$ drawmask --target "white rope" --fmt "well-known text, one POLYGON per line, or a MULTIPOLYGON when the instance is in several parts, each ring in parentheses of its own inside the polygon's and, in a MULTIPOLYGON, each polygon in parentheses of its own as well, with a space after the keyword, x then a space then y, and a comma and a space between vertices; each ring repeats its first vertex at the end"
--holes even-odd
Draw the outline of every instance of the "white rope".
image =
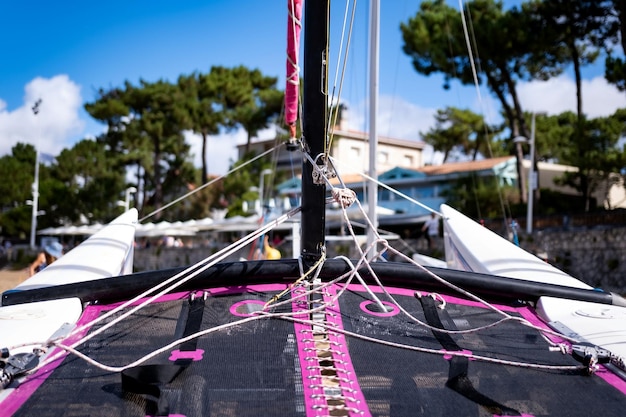
POLYGON ((382 187, 414 204, 419 206, 429 212, 434 213, 443 218, 443 214, 414 199, 407 195, 382 182, 377 179, 370 176, 366 173, 355 169, 347 164, 332 157, 329 159, 334 163, 340 162, 338 163, 343 166, 349 167, 351 172, 356 172, 360 176, 370 181, 375 182, 378 186, 382 187))
MULTIPOLYGON (((380 237, 360 203, 359 199, 355 199, 359 209, 370 228, 374 231, 375 239, 364 252, 357 243, 356 246, 361 255, 355 268, 357 269, 363 264, 367 267, 377 284, 397 308, 413 321, 429 329, 451 334, 473 333, 493 327, 507 321, 513 321, 518 322, 543 334, 550 334, 570 341, 577 342, 578 340, 568 337, 557 332, 539 327, 534 325, 524 318, 513 316, 499 309, 495 306, 480 297, 453 284, 434 273, 399 251, 390 246, 387 240, 380 237), (470 299, 482 304, 489 309, 503 316, 502 319, 487 325, 465 330, 450 330, 433 327, 413 316, 400 305, 387 290, 371 267, 366 256, 372 248, 376 247, 380 243, 384 247, 375 255, 380 256, 386 249, 401 257, 405 260, 426 273, 434 279, 446 286, 470 299)), ((342 213, 346 222, 350 233, 355 243, 357 242, 356 235, 349 220, 347 213, 342 205, 342 213)), ((552 346, 557 344, 547 339, 546 339, 552 346)), ((374 179, 364 174, 367 178, 374 179)))
MULTIPOLYGON (((330 108, 334 110, 335 113, 329 117, 327 129, 328 135, 328 142, 326 148, 327 156, 328 156, 331 148, 333 137, 333 128, 336 123, 337 116, 339 112, 340 99, 342 94, 343 87, 348 59, 348 53, 350 49, 351 41, 354 25, 356 11, 357 1, 354 0, 350 24, 350 28, 348 32, 348 39, 346 45, 346 52, 344 56, 342 69, 341 72, 341 80, 339 86, 339 91, 335 102, 335 89, 337 82, 337 75, 336 75, 331 96, 331 101, 330 108)), ((349 6, 349 1, 346 0, 346 6, 344 18, 344 23, 342 29, 342 36, 340 44, 340 48, 343 47, 343 37, 345 32, 346 22, 349 6)), ((339 68, 339 60, 342 54, 340 49, 338 56, 337 71, 339 68)))
MULTIPOLYGON (((321 327, 349 336, 393 347, 440 355, 460 356, 483 361, 507 365, 541 369, 562 370, 581 369, 579 367, 535 364, 503 360, 460 352, 431 349, 395 343, 377 339, 340 329, 317 320, 307 320, 300 318, 304 314, 324 313, 327 308, 336 303, 346 290, 355 277, 380 307, 386 308, 357 272, 364 265, 390 302, 412 321, 433 331, 455 334, 473 333, 493 327, 509 320, 518 322, 543 334, 549 334, 568 340, 575 340, 558 333, 533 325, 523 318, 512 316, 477 296, 449 282, 433 273, 394 248, 375 231, 376 240, 364 251, 357 245, 360 256, 355 266, 346 257, 338 257, 349 265, 350 270, 338 277, 326 283, 316 283, 311 290, 296 291, 292 287, 292 296, 285 300, 271 304, 272 308, 306 299, 312 294, 317 293, 345 280, 339 291, 326 302, 316 300, 314 308, 292 312, 274 313, 267 311, 261 311, 250 317, 201 331, 173 342, 127 365, 114 367, 102 364, 79 352, 76 347, 118 323, 199 274, 232 253, 253 241, 297 213, 301 208, 297 208, 251 233, 234 244, 203 260, 92 321, 75 329, 71 334, 76 334, 117 313, 143 298, 161 289, 149 298, 95 331, 69 346, 57 341, 48 342, 53 345, 107 371, 116 372, 138 365, 182 343, 205 335, 264 318, 277 318, 313 326, 321 327), (389 250, 423 271, 436 280, 463 295, 482 304, 493 311, 503 316, 502 319, 487 325, 465 330, 449 330, 435 327, 423 322, 406 311, 381 282, 367 259, 367 254, 376 244, 382 244, 383 248, 377 255, 389 250)), ((366 213, 352 190, 332 188, 333 199, 339 203, 354 242, 358 243, 345 208, 356 202, 361 212, 366 213)), ((316 263, 306 274, 299 259, 301 278, 305 277, 314 271, 313 281, 317 282, 323 262, 316 263)), ((43 361, 33 372, 60 357, 63 353, 57 353, 43 361)), ((328 184, 328 179, 317 165, 313 164, 328 184)), ((373 226, 366 215, 369 227, 373 226)), ((546 339, 553 345, 563 347, 546 339)))
POLYGON ((342 208, 348 208, 357 200, 356 193, 352 190, 345 188, 339 189, 341 188, 332 187, 331 193, 335 201, 339 203, 342 208))
MULTIPOLYGON (((74 335, 83 331, 97 323, 119 312, 123 309, 154 292, 162 288, 162 290, 100 328, 73 343, 70 347, 75 348, 88 340, 104 331, 153 302, 158 298, 183 284, 238 250, 255 240, 265 233, 271 230, 291 217, 299 212, 301 208, 298 207, 272 221, 229 246, 221 250, 157 285, 147 290, 117 307, 90 322, 78 327, 72 331, 70 335, 74 335)), ((43 361, 39 365, 36 369, 40 368, 53 361, 58 359, 59 355, 56 355, 43 361)))
MULTIPOLYGON (((580 370, 582 366, 550 365, 526 362, 512 361, 477 355, 461 351, 449 351, 441 349, 432 349, 392 342, 370 337, 338 328, 336 326, 315 320, 302 319, 294 316, 308 315, 327 308, 336 302, 337 296, 327 303, 319 302, 318 306, 308 310, 284 313, 272 313, 260 311, 253 316, 200 331, 170 343, 133 362, 123 366, 109 366, 95 360, 72 347, 58 343, 54 344, 61 349, 71 353, 91 364, 106 371, 113 372, 121 372, 129 368, 140 365, 152 358, 171 349, 180 344, 215 332, 224 330, 258 320, 276 318, 315 327, 322 327, 328 330, 358 339, 396 348, 443 356, 447 355, 463 357, 480 361, 518 367, 549 370, 580 370)), ((312 291, 317 293, 319 289, 312 291)))
POLYGON ((240 165, 233 168, 223 175, 215 178, 199 187, 198 187, 193 190, 174 200, 160 208, 152 212, 138 220, 138 224, 160 212, 183 200, 207 187, 217 182, 231 174, 254 162, 255 161, 274 151, 279 147, 283 145, 283 143, 280 143, 240 165))

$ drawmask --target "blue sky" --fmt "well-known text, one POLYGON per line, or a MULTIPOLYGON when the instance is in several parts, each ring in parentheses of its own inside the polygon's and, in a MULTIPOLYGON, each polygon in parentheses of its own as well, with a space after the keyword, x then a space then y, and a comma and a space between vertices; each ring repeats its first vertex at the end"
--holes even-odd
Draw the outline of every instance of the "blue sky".
MULTIPOLYGON (((208 72, 212 65, 234 66, 241 65, 260 69, 264 74, 279 77, 279 88, 284 88, 287 0, 172 0, 87 2, 74 0, 61 2, 33 0, 29 2, 3 2, 0 9, 0 155, 6 154, 17 141, 35 143, 42 151, 55 154, 84 137, 93 137, 104 129, 82 110, 84 103, 93 100, 98 89, 120 86, 126 80, 136 84, 140 78, 150 81, 165 79, 173 81, 180 75, 195 71, 208 72), (40 113, 36 118, 29 109, 38 97, 43 99, 40 113)), ((414 140, 431 126, 435 110, 446 106, 469 107, 493 116, 498 107, 486 91, 482 91, 483 108, 478 108, 474 88, 454 86, 448 91, 443 90, 441 77, 422 77, 412 69, 409 58, 402 53, 399 24, 415 14, 419 6, 417 0, 381 0, 380 79, 380 134, 414 140)), ((361 129, 365 127, 367 90, 367 52, 365 48, 369 1, 358 0, 355 38, 342 98, 348 102, 350 127, 361 129)), ((575 107, 572 76, 566 74, 549 83, 528 83, 519 87, 523 102, 529 110, 558 112, 575 107)), ((626 95, 617 93, 603 83, 597 66, 585 70, 588 92, 585 111, 592 115, 609 115, 618 107, 626 107, 626 95)), ((243 133, 211 138, 208 146, 226 152, 208 163, 210 172, 223 173, 228 169, 228 160, 236 155, 232 143, 244 140, 243 133)), ((343 16, 344 1, 333 0, 333 35, 337 35, 343 16)), ((506 4, 520 3, 512 0, 506 4)))

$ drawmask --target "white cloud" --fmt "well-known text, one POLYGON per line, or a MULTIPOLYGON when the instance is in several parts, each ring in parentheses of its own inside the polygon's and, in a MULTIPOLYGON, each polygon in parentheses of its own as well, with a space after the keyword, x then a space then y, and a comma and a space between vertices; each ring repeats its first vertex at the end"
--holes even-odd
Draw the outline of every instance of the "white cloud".
MULTIPOLYGON (((221 175, 227 172, 231 162, 237 158, 236 144, 245 143, 246 137, 244 130, 238 130, 231 133, 225 133, 207 138, 207 149, 206 156, 208 173, 211 174, 221 175)), ((202 167, 202 140, 201 135, 186 130, 184 133, 185 140, 191 145, 191 152, 194 157, 193 162, 196 167, 202 167)))
MULTIPOLYGON (((575 81, 568 75, 563 75, 546 81, 536 81, 519 83, 518 92, 522 106, 528 111, 543 112, 554 115, 567 111, 576 112, 576 88, 575 81)), ((589 118, 604 117, 611 115, 618 109, 626 107, 626 94, 620 92, 603 78, 599 76, 592 79, 582 81, 582 89, 583 111, 589 118)))
MULTIPOLYGON (((421 141, 420 132, 424 133, 430 129, 434 124, 434 116, 436 112, 436 108, 427 108, 416 105, 396 96, 382 95, 378 101, 378 120, 377 124, 378 134, 381 135, 400 139, 421 141)), ((347 123, 350 129, 362 131, 369 131, 369 116, 368 111, 369 101, 365 100, 353 105, 347 102, 347 123)))
POLYGON ((85 121, 81 120, 79 114, 82 104, 82 99, 79 86, 69 79, 68 75, 58 75, 48 79, 39 77, 34 79, 26 85, 23 105, 11 111, 6 108, 6 104, 0 100, 0 155, 9 154, 13 146, 19 142, 32 144, 38 147, 41 152, 57 155, 62 149, 72 145, 68 139, 84 130, 85 121), (33 113, 32 107, 38 99, 42 100, 37 116, 33 113))
MULTIPOLYGON (((396 96, 384 95, 379 98, 377 127, 379 135, 400 139, 422 141, 420 133, 426 133, 435 123, 436 108, 421 107, 396 96)), ((360 102, 353 106, 347 102, 348 110, 346 116, 349 130, 369 131, 369 115, 368 111, 369 101, 365 100, 360 102)), ((431 146, 427 145, 424 150, 424 162, 430 164, 441 163, 442 153, 434 152, 431 146)))
MULTIPOLYGON (((7 154, 17 142, 34 143, 43 152, 56 155, 64 148, 71 147, 76 139, 85 136, 85 129, 98 130, 101 126, 92 121, 84 111, 80 88, 66 75, 58 75, 49 79, 38 77, 25 86, 23 105, 13 110, 8 110, 5 102, 0 98, 0 155, 7 154), (40 97, 42 101, 39 114, 35 116, 30 108, 40 97)), ((436 108, 417 105, 398 97, 383 95, 379 98, 378 129, 380 135, 409 140, 420 140, 420 132, 426 132, 433 126, 436 108)), ((522 105, 529 111, 557 114, 567 110, 574 111, 576 106, 575 83, 568 74, 546 81, 521 82, 517 87, 522 105)), ((620 92, 601 77, 583 81, 583 98, 584 110, 589 117, 609 116, 617 109, 626 107, 626 94, 620 92)), ((246 142, 245 132, 239 130, 209 137, 207 157, 209 174, 223 174, 227 172, 231 162, 237 158, 236 145, 246 142)), ((365 100, 355 104, 347 103, 348 109, 346 115, 349 128, 367 132, 369 115, 367 110, 369 102, 365 100)), ((490 94, 484 93, 482 107, 487 109, 481 112, 477 103, 473 102, 474 111, 487 113, 488 120, 493 121, 498 113, 499 104, 490 94)), ((187 131, 185 137, 191 145, 195 166, 201 166, 201 141, 199 136, 187 131)), ((267 129, 258 135, 264 139, 274 137, 276 129, 267 129)), ((426 162, 431 158, 425 155, 426 162)))

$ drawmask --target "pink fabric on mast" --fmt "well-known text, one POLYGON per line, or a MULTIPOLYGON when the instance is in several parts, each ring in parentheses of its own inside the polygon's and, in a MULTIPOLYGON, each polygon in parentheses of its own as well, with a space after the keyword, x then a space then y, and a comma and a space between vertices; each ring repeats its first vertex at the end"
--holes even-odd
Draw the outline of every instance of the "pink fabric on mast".
POLYGON ((286 77, 285 102, 285 121, 287 125, 294 125, 297 118, 298 112, 299 78, 299 68, 298 64, 301 24, 301 13, 303 0, 288 0, 288 13, 287 46, 286 77))

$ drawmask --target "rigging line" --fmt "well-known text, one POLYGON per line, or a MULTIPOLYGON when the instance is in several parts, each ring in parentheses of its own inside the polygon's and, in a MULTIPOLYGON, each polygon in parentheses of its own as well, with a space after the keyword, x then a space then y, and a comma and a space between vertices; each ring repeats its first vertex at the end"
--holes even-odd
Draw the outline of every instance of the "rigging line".
MULTIPOLYGON (((250 320, 250 318, 240 321, 219 326, 201 332, 182 339, 156 351, 154 351, 138 361, 123 368, 137 365, 145 361, 169 348, 178 344, 183 343, 192 339, 229 326, 239 324, 250 320)), ((77 343, 72 344, 71 346, 63 345, 61 341, 53 340, 51 344, 76 355, 99 367, 105 366, 92 359, 88 360, 88 356, 76 350, 77 343)), ((54 356, 47 359, 34 369, 33 372, 53 361, 59 358, 62 354, 58 353, 54 356)), ((322 286, 332 285, 343 279, 343 278, 351 273, 348 272, 322 286)), ((324 304, 313 309, 303 312, 306 313, 313 313, 325 308, 324 304)), ((298 312, 284 313, 266 313, 271 315, 288 314, 302 314, 302 310, 298 312)), ((307 293, 293 297, 285 302, 291 302, 299 297, 309 295, 307 293)), ((33 343, 32 345, 39 345, 43 346, 46 343, 33 343)), ((274 304, 274 306, 282 305, 284 302, 274 304)), ((108 370, 117 371, 117 368, 110 368, 108 370)), ((313 289, 310 293, 318 291, 318 289, 313 289)), ((92 325, 99 320, 95 320, 90 323, 92 325)), ((119 308, 114 309, 117 312, 119 308)), ((351 280, 348 280, 348 285, 351 280)), ((95 337, 95 334, 90 335, 95 337)), ((263 313, 259 311, 258 314, 263 313)))
MULTIPOLYGON (((356 245, 361 255, 355 269, 359 268, 361 264, 365 264, 378 285, 392 302, 395 305, 408 317, 413 321, 420 325, 430 329, 452 334, 472 333, 492 327, 509 320, 518 321, 518 319, 501 311, 494 306, 492 306, 485 301, 483 302, 487 307, 491 307, 501 314, 505 316, 504 318, 488 325, 475 328, 455 331, 452 330, 436 328, 418 319, 405 310, 386 289, 375 272, 371 267, 366 255, 376 244, 381 243, 385 246, 376 255, 380 256, 384 251, 388 249, 393 253, 400 254, 396 249, 390 246, 386 240, 379 237, 376 241, 369 245, 365 251, 361 250, 360 246, 356 245)), ((356 237, 350 223, 348 223, 348 227, 356 242, 356 237)), ((421 269, 425 269, 420 265, 414 261, 410 261, 421 269)), ((437 279, 447 282, 443 278, 439 277, 437 279)), ((409 259, 405 254, 405 258, 409 259)), ((480 300, 476 295, 475 297, 480 300)), ((363 211, 362 207, 359 206, 363 211)))
MULTIPOLYGON (((255 240, 261 235, 272 229, 292 217, 300 211, 302 207, 298 207, 272 221, 229 246, 221 250, 157 285, 147 290, 88 323, 76 328, 66 336, 66 338, 76 334, 113 315, 150 294, 174 282, 173 284, 156 294, 146 300, 102 327, 72 344, 73 348, 83 343, 105 330, 111 327, 154 301, 154 300, 178 287, 244 246, 255 240)), ((47 359, 40 364, 39 368, 57 359, 61 355, 57 355, 47 359)))
POLYGON ((73 354, 95 366, 113 372, 120 372, 130 367, 139 365, 155 356, 168 350, 175 346, 211 333, 265 318, 276 318, 324 328, 333 331, 364 340, 393 347, 435 354, 448 354, 467 357, 480 360, 484 360, 495 363, 514 366, 531 367, 541 369, 566 370, 579 369, 578 367, 568 367, 508 361, 459 352, 457 353, 399 344, 356 334, 339 329, 334 326, 314 320, 307 320, 294 317, 304 314, 311 314, 324 310, 334 305, 347 289, 354 274, 351 270, 333 281, 313 289, 304 294, 300 294, 289 300, 276 304, 275 306, 289 302, 293 302, 298 298, 317 292, 336 283, 348 274, 352 275, 343 287, 327 302, 322 302, 312 309, 294 312, 274 313, 259 310, 254 316, 206 329, 173 342, 148 354, 132 363, 122 367, 112 367, 101 363, 78 351, 74 347, 64 345, 59 342, 53 344, 59 348, 73 354))
POLYGON ((279 319, 291 321, 304 324, 330 328, 334 331, 344 335, 367 341, 392 347, 415 351, 423 353, 427 353, 439 355, 446 355, 464 357, 480 361, 504 365, 534 369, 555 370, 567 371, 588 369, 578 365, 551 365, 525 362, 511 361, 484 356, 467 353, 460 351, 451 351, 432 349, 402 344, 383 340, 363 335, 321 323, 294 317, 279 317, 279 319))
MULTIPOLYGON (((500 201, 500 207, 505 219, 506 219, 508 212, 508 217, 511 217, 511 208, 502 194, 501 186, 497 178, 495 178, 496 184, 496 188, 498 191, 498 197, 500 201)), ((476 42, 476 33, 474 30, 474 24, 472 20, 472 12, 468 5, 466 5, 467 13, 469 17, 469 29, 472 36, 472 39, 476 56, 478 56, 478 42, 476 42)), ((491 148, 491 136, 493 136, 493 132, 489 128, 489 126, 486 122, 483 126, 485 134, 485 139, 490 158, 493 158, 493 151, 491 148)), ((481 102, 481 109, 484 117, 486 114, 484 107, 484 103, 481 102)), ((477 65, 479 73, 482 71, 479 58, 477 65)), ((507 220, 504 227, 509 228, 507 220)))
POLYGON ((463 0, 459 0, 459 8, 461 15, 462 25, 467 48, 470 60, 470 64, 478 98, 479 102, 482 107, 482 98, 479 86, 475 63, 470 41, 468 33, 467 25, 463 8, 463 0))
MULTIPOLYGON (((324 310, 338 299, 347 289, 354 275, 354 271, 349 271, 334 280, 316 287, 313 289, 297 295, 286 301, 274 304, 275 307, 287 303, 291 303, 295 301, 299 298, 306 297, 336 283, 350 275, 345 285, 329 303, 322 302, 315 308, 295 312, 277 313, 262 311, 257 312, 258 316, 251 317, 228 323, 204 330, 180 339, 150 353, 130 364, 120 367, 111 367, 95 360, 75 349, 75 344, 71 346, 64 345, 60 342, 52 343, 61 349, 73 354, 93 365, 102 369, 113 372, 120 372, 130 367, 136 366, 173 347, 180 344, 207 334, 263 318, 272 318, 284 316, 305 314, 309 315, 324 310)), ((315 270, 314 266, 311 270, 315 270)))
MULTIPOLYGON (((324 49, 323 53, 324 53, 322 65, 322 79, 323 81, 320 87, 323 89, 322 93, 326 98, 326 103, 328 98, 328 82, 329 64, 328 66, 330 49, 329 50, 330 40, 330 26, 328 25, 326 29, 326 40, 324 49)), ((326 139, 329 130, 325 129, 324 134, 323 151, 324 155, 328 155, 330 151, 327 147, 329 142, 326 139)), ((331 3, 332 2, 328 1, 326 11, 326 22, 330 22, 330 15, 331 3)), ((325 109, 324 114, 324 118, 323 123, 326 124, 326 119, 329 115, 327 109, 325 109)))
MULTIPOLYGON (((335 75, 333 85, 331 97, 331 108, 334 101, 335 95, 334 97, 334 92, 336 88, 339 74, 340 62, 343 51, 344 38, 346 33, 346 24, 348 13, 350 0, 346 0, 346 2, 343 22, 340 42, 339 43, 339 49, 337 59, 337 63, 335 71, 335 75)), ((346 46, 346 56, 348 49, 346 46)))
MULTIPOLYGON (((351 283, 354 274, 353 271, 347 271, 341 275, 336 278, 325 283, 321 283, 312 289, 293 295, 288 299, 271 304, 271 307, 274 308, 295 302, 296 302, 300 299, 308 300, 308 296, 318 292, 328 287, 338 283, 347 277, 346 286, 351 283)), ((304 311, 305 314, 317 312, 323 308, 317 307, 312 310, 304 311)), ((315 266, 308 271, 312 271, 318 266, 315 266)), ((290 313, 280 313, 283 314, 292 314, 290 313)), ((301 314, 300 310, 297 314, 301 314)), ((344 290, 342 290, 341 293, 342 295, 344 290)), ((299 263, 301 263, 300 258, 299 259, 299 263)))
MULTIPOLYGON (((369 246, 366 251, 362 251, 359 245, 356 246, 361 254, 361 256, 355 268, 358 268, 363 262, 387 297, 407 316, 417 323, 432 330, 439 330, 448 333, 469 333, 491 327, 507 320, 514 320, 517 319, 501 311, 487 302, 472 294, 466 296, 472 296, 487 306, 495 310, 499 313, 505 316, 505 318, 489 325, 477 328, 464 330, 459 330, 455 331, 443 329, 436 329, 414 317, 400 305, 386 289, 374 271, 371 267, 366 255, 371 248, 369 246)), ((392 252, 400 256, 400 252, 393 248, 389 244, 385 239, 381 239, 376 232, 378 239, 377 243, 382 243, 385 247, 380 252, 388 249, 392 252)), ((427 270, 416 262, 407 257, 403 253, 402 256, 421 269, 427 271, 427 270)), ((438 280, 447 285, 453 286, 453 285, 437 275, 429 271, 438 280)), ((351 225, 348 221, 348 229, 356 242, 356 237, 351 225)), ((360 205, 357 200, 360 209, 364 212, 363 208, 360 205)), ((347 214, 344 209, 344 214, 347 218, 347 214)), ((374 244, 369 245, 374 247, 374 244)))
MULTIPOLYGON (((386 247, 377 253, 377 257, 387 249, 404 258, 408 261, 429 274, 438 281, 452 289, 480 303, 504 317, 502 320, 480 328, 460 331, 447 331, 444 329, 437 329, 442 331, 451 332, 467 333, 491 327, 508 320, 515 321, 542 333, 546 333, 561 337, 573 341, 578 341, 575 339, 566 337, 558 333, 535 326, 526 319, 515 317, 499 309, 490 303, 480 297, 453 284, 425 268, 412 259, 408 257, 389 245, 387 240, 381 238, 376 231, 374 231, 377 241, 371 243, 364 253, 358 244, 356 246, 361 254, 361 258, 358 265, 364 263, 376 281, 383 291, 396 305, 400 310, 410 318, 423 326, 430 327, 403 309, 387 291, 378 277, 371 267, 369 261, 364 257, 376 243, 381 243, 386 247)), ((348 224, 348 228, 356 244, 356 237, 353 230, 344 207, 342 206, 344 216, 348 224)), ((366 220, 371 228, 373 227, 363 208, 358 200, 355 200, 360 210, 364 215, 366 220)))
MULTIPOLYGON (((386 307, 383 305, 381 300, 375 294, 367 284, 358 272, 357 268, 352 263, 346 256, 339 256, 334 258, 336 259, 344 260, 356 278, 359 282, 365 289, 370 296, 375 302, 382 311, 386 311, 386 307)), ((367 252, 361 254, 361 257, 366 259, 367 252)))
MULTIPOLYGON (((56 341, 53 345, 78 357, 99 368, 112 372, 121 372, 126 369, 132 367, 137 366, 158 355, 178 345, 214 332, 223 330, 253 321, 264 319, 279 318, 293 315, 312 314, 324 310, 331 304, 322 302, 316 307, 311 309, 280 313, 275 313, 263 311, 259 311, 253 316, 205 329, 172 342, 150 353, 127 365, 119 367, 114 367, 103 364, 91 358, 87 355, 77 350, 75 344, 69 346, 56 341)), ((315 292, 319 292, 319 286, 305 294, 301 294, 286 301, 291 303, 299 297, 311 294, 315 292)), ((346 273, 332 282, 322 285, 325 287, 333 284, 344 277, 349 273, 346 273)), ((31 372, 34 372, 44 365, 41 364, 31 372)), ((342 294, 346 289, 342 289, 338 294, 342 294)), ((339 297, 335 297, 332 301, 334 302, 339 297)), ((274 304, 277 306, 285 302, 274 304)))
MULTIPOLYGON (((55 346, 76 356, 92 365, 109 372, 121 372, 129 368, 140 365, 152 358, 182 343, 219 331, 263 319, 279 319, 321 328, 366 341, 391 347, 431 354, 457 356, 492 363, 511 366, 535 369, 558 370, 567 371, 585 369, 581 366, 561 365, 551 365, 525 362, 511 361, 457 351, 448 351, 440 349, 432 349, 387 341, 363 335, 339 328, 332 324, 328 324, 314 320, 310 320, 294 317, 296 315, 310 314, 328 307, 332 304, 322 302, 318 307, 309 310, 287 313, 276 313, 260 312, 256 315, 200 331, 170 343, 127 365, 116 367, 106 365, 75 349, 74 347, 56 343, 55 346)), ((36 367, 31 373, 40 368, 36 367)))
MULTIPOLYGON (((361 256, 355 268, 356 271, 363 263, 376 281, 378 285, 394 304, 407 316, 417 323, 432 330, 436 330, 448 333, 469 333, 474 332, 495 326, 505 321, 510 320, 517 321, 517 318, 511 316, 493 307, 495 310, 506 317, 491 324, 477 328, 455 331, 435 328, 413 316, 400 306, 398 302, 388 293, 372 268, 367 258, 367 254, 377 243, 381 243, 385 246, 376 254, 378 258, 384 251, 389 250, 394 253, 401 254, 396 249, 390 246, 387 240, 383 239, 375 232, 377 240, 371 243, 364 252, 358 244, 355 245, 361 256)), ((356 244, 356 236, 345 210, 342 205, 343 213, 347 221, 349 231, 356 244)), ((365 215, 364 210, 357 199, 357 203, 362 213, 365 215)), ((415 262, 416 261, 410 261, 421 269, 425 269, 415 262)), ((488 307, 492 306, 485 301, 480 301, 488 307)), ((372 228, 371 223, 366 215, 365 218, 372 228)), ((439 280, 446 281, 442 278, 438 277, 439 280)), ((409 259, 405 254, 405 258, 409 259)), ((479 300, 478 296, 474 296, 479 300)), ((366 288, 368 287, 363 284, 366 288)))
POLYGON ((165 281, 147 290, 108 313, 83 326, 83 328, 89 327, 98 322, 106 318, 157 290, 166 286, 172 282, 174 283, 134 308, 132 312, 139 310, 153 301, 157 298, 171 291, 199 274, 244 246, 255 240, 260 236, 270 230, 292 217, 299 212, 301 208, 297 207, 289 212, 271 221, 234 243, 199 262, 189 267, 165 281), (183 278, 176 282, 178 278, 183 278))
MULTIPOLYGON (((390 251, 421 269, 431 277, 452 289, 481 304, 495 312, 503 316, 503 319, 485 326, 473 329, 452 331, 444 329, 435 329, 439 331, 451 333, 460 333, 471 332, 488 328, 509 320, 517 322, 527 327, 535 330, 543 334, 548 334, 576 343, 580 342, 579 340, 548 329, 542 328, 531 323, 527 320, 521 317, 512 316, 493 305, 480 297, 453 284, 429 270, 393 247, 389 246, 390 251)), ((372 274, 374 279, 384 292, 403 313, 413 320, 421 324, 422 322, 415 318, 403 309, 395 300, 392 295, 388 293, 385 287, 379 279, 376 274, 372 274)), ((559 344, 551 342, 555 346, 559 344)), ((429 327, 429 325, 424 326, 429 327)))
MULTIPOLYGON (((537 327, 523 318, 518 318, 506 313, 480 297, 455 285, 423 267, 415 261, 404 254, 391 247, 386 240, 381 238, 374 229, 374 233, 377 238, 374 242, 373 241, 364 253, 358 244, 356 246, 361 254, 361 258, 356 268, 363 263, 364 263, 378 284, 389 298, 396 304, 401 311, 413 320, 427 327, 428 325, 420 321, 402 308, 386 290, 371 267, 368 261, 364 257, 376 243, 383 243, 386 247, 377 253, 377 257, 387 249, 400 256, 424 271, 438 281, 452 289, 484 305, 488 308, 496 312, 505 318, 501 321, 485 326, 485 328, 491 327, 503 321, 510 320, 518 322, 526 326, 541 332, 555 335, 571 341, 578 341, 575 339, 566 337, 558 333, 537 327)), ((344 205, 340 204, 347 223, 348 228, 356 244, 356 236, 349 221, 344 205)), ((357 198, 356 202, 370 227, 374 228, 357 198)), ((320 174, 331 188, 334 188, 320 169, 320 174)), ((380 183, 381 186, 388 187, 384 184, 380 183)), ((442 215, 431 209, 432 212, 442 215)), ((362 174, 366 176, 371 179, 368 175, 362 174)), ((444 331, 446 329, 437 329, 444 331)))
MULTIPOLYGON (((418 201, 378 180, 374 178, 363 172, 357 170, 353 170, 359 175, 365 179, 372 181, 376 183, 380 186, 401 197, 421 207, 429 212, 434 213, 439 216, 443 218, 443 214, 433 209, 418 201)), ((339 165, 350 166, 336 159, 331 157, 331 160, 341 163, 339 165)))
MULTIPOLYGON (((459 0, 459 10, 461 14, 462 25, 472 71, 473 79, 483 119, 484 121, 486 115, 484 103, 481 95, 474 56, 467 25, 463 4, 463 0, 459 0)), ((498 193, 499 200, 504 218, 507 218, 507 210, 508 204, 504 199, 500 183, 496 177, 496 186, 498 193)), ((493 153, 490 141, 490 131, 487 123, 484 123, 485 139, 490 158, 493 158, 493 153)), ((474 33, 469 6, 468 4, 467 8, 471 27, 472 37, 476 51, 476 55, 478 55, 477 46, 474 33)), ((505 220, 505 224, 508 230, 508 224, 505 220)))
MULTIPOLYGON (((476 57, 479 57, 478 46, 476 39, 471 11, 468 3, 465 7, 468 16, 469 34, 471 34, 471 42, 467 31, 463 32, 467 42, 469 42, 468 49, 469 51, 473 44, 473 50, 476 57)), ((483 127, 485 135, 485 139, 490 158, 493 158, 493 153, 490 141, 490 136, 493 132, 490 131, 488 123, 484 123, 483 127)), ((481 98, 480 102, 481 110, 483 117, 485 121, 487 113, 484 108, 484 103, 481 98)), ((482 72, 480 58, 476 63, 478 73, 482 72)), ((474 79, 476 88, 480 89, 477 78, 474 79)), ((462 20, 464 24, 466 21, 462 11, 462 20)), ((474 62, 473 55, 470 55, 472 64, 474 62)))
MULTIPOLYGON (((95 366, 106 371, 119 373, 129 368, 135 367, 164 352, 180 344, 220 330, 240 325, 251 321, 255 321, 264 318, 263 316, 251 316, 229 323, 224 324, 200 331, 188 336, 174 341, 150 353, 127 365, 114 367, 102 363, 77 350, 74 345, 68 346, 61 343, 55 343, 55 346, 78 357, 95 366)), ((40 364, 35 370, 42 366, 40 364)))
POLYGON ((319 258, 315 263, 315 264, 310 267, 306 273, 302 274, 302 276, 292 283, 284 290, 278 294, 273 297, 268 301, 264 304, 263 309, 264 310, 281 298, 308 277, 312 273, 316 270, 319 270, 326 258, 325 251, 319 258))
MULTIPOLYGON (((389 119, 389 123, 387 131, 387 136, 390 137, 392 136, 391 130, 392 120, 395 113, 394 109, 396 101, 396 91, 398 78, 399 66, 400 56, 401 58, 400 50, 396 50, 397 54, 396 55, 396 59, 394 79, 392 99, 390 111, 391 116, 389 119)), ((406 17, 407 5, 409 1, 405 0, 403 8, 403 11, 402 15, 406 17)))
MULTIPOLYGON (((358 1, 354 0, 353 4, 349 30, 348 31, 348 39, 346 43, 346 50, 344 55, 343 53, 343 63, 341 71, 341 79, 339 83, 339 90, 337 95, 336 106, 333 107, 335 97, 334 93, 337 82, 337 76, 339 73, 339 62, 342 54, 340 49, 338 56, 338 61, 334 85, 333 86, 333 92, 331 96, 331 112, 333 112, 329 118, 328 123, 328 139, 327 152, 329 153, 331 148, 334 136, 334 126, 336 126, 337 118, 339 111, 340 103, 345 77, 352 36, 353 32, 357 2, 358 1)), ((345 21, 347 18, 348 6, 349 0, 346 0, 346 9, 342 33, 341 47, 343 47, 343 38, 345 31, 345 21)))
POLYGON ((284 144, 281 143, 266 151, 260 154, 240 165, 230 170, 225 174, 220 176, 213 179, 207 183, 191 191, 176 199, 162 207, 152 212, 138 220, 138 224, 153 216, 161 212, 175 204, 181 201, 218 181, 239 170, 257 160, 263 157, 269 153, 275 150, 284 144))
MULTIPOLYGON (((150 359, 178 345, 203 336, 212 333, 223 330, 250 322, 263 319, 276 318, 286 315, 295 315, 312 313, 326 308, 326 304, 323 303, 314 309, 285 313, 256 312, 257 314, 246 318, 205 329, 172 342, 158 349, 157 349, 129 364, 122 366, 115 367, 106 365, 77 350, 74 344, 70 346, 62 344, 61 342, 54 343, 55 346, 78 357, 99 368, 111 372, 121 372, 129 368, 140 365, 150 359)), ((33 373, 42 366, 41 364, 32 371, 33 373)))
MULTIPOLYGON (((469 17, 469 30, 471 35, 471 39, 474 47, 474 52, 477 57, 479 56, 478 50, 478 46, 475 35, 474 27, 472 19, 471 10, 468 3, 467 5, 466 3, 465 8, 469 17)), ((477 63, 478 73, 482 72, 481 63, 480 59, 478 59, 477 63)))

